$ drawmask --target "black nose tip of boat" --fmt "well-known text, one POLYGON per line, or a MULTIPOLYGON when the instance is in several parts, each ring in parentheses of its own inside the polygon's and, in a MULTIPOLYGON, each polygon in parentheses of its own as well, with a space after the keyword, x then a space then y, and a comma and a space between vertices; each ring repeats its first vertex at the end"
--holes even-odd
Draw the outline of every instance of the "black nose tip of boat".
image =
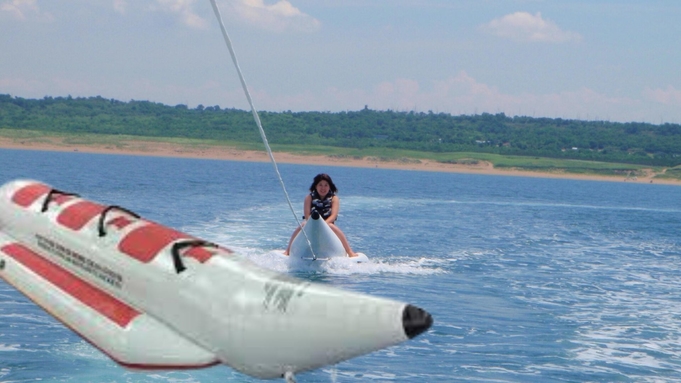
POLYGON ((312 210, 311 214, 310 215, 313 220, 318 220, 320 218, 320 214, 315 210, 312 210))
POLYGON ((429 313, 422 309, 412 305, 407 305, 403 312, 403 325, 405 333, 410 339, 415 337, 424 332, 431 327, 433 321, 432 317, 429 313))

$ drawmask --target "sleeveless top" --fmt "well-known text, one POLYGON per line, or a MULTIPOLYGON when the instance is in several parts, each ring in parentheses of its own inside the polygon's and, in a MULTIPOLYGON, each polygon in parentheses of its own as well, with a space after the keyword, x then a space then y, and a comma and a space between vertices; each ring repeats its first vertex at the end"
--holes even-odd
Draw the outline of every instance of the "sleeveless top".
POLYGON ((322 218, 326 220, 331 214, 332 210, 332 200, 335 195, 333 191, 329 191, 323 200, 319 195, 315 189, 310 193, 311 199, 311 210, 316 210, 320 214, 322 218))

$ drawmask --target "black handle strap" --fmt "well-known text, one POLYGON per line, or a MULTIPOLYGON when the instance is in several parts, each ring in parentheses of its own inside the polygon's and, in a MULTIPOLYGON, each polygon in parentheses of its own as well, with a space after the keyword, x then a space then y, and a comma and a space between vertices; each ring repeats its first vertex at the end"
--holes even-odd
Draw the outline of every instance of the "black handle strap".
POLYGON ((113 210, 118 210, 128 214, 134 218, 139 219, 140 217, 139 215, 129 210, 119 206, 115 205, 110 205, 103 210, 100 214, 98 225, 98 229, 99 237, 105 237, 106 233, 104 224, 107 213, 113 210))
POLYGON ((181 241, 174 243, 171 249, 171 253, 175 269, 178 275, 186 269, 179 253, 183 249, 189 247, 211 247, 216 248, 219 246, 213 243, 204 240, 194 239, 189 240, 181 241))
POLYGON ((43 213, 47 211, 49 204, 52 200, 54 195, 60 195, 78 197, 80 196, 77 194, 66 192, 61 191, 56 189, 51 189, 46 196, 41 209, 41 213, 43 213))

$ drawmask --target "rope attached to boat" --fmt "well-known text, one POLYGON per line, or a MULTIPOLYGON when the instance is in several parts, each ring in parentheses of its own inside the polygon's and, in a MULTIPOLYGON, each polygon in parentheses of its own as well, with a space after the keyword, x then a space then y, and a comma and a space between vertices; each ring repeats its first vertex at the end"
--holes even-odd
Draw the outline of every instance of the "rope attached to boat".
POLYGON ((256 109, 254 105, 246 83, 241 71, 237 58, 230 39, 223 22, 221 14, 215 0, 210 0, 213 9, 220 26, 223 37, 229 51, 239 77, 243 89, 249 104, 261 137, 274 168, 276 174, 285 195, 286 200, 291 211, 297 223, 305 237, 312 254, 313 260, 317 259, 307 234, 302 228, 302 224, 297 216, 293 207, 273 154, 269 144, 256 109))

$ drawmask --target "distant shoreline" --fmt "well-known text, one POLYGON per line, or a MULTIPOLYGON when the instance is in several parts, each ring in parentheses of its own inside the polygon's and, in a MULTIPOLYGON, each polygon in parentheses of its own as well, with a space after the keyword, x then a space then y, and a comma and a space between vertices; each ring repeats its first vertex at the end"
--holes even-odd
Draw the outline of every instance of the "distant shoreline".
MULTIPOLYGON (((270 158, 265 151, 243 150, 224 146, 202 145, 186 145, 160 141, 126 140, 116 144, 107 144, 99 143, 85 144, 71 143, 61 137, 42 137, 38 140, 31 138, 26 139, 18 138, 0 137, 0 148, 8 149, 74 152, 188 158, 259 162, 269 162, 270 158)), ((620 176, 608 176, 583 174, 539 172, 509 169, 495 169, 491 163, 481 162, 474 164, 454 164, 442 163, 429 160, 406 159, 398 160, 386 160, 374 157, 351 157, 316 155, 304 155, 281 152, 274 152, 275 161, 282 163, 316 165, 333 167, 337 166, 443 172, 463 173, 487 175, 518 176, 546 178, 556 178, 600 181, 681 185, 681 180, 667 179, 654 179, 652 173, 645 177, 627 178, 620 176)))

